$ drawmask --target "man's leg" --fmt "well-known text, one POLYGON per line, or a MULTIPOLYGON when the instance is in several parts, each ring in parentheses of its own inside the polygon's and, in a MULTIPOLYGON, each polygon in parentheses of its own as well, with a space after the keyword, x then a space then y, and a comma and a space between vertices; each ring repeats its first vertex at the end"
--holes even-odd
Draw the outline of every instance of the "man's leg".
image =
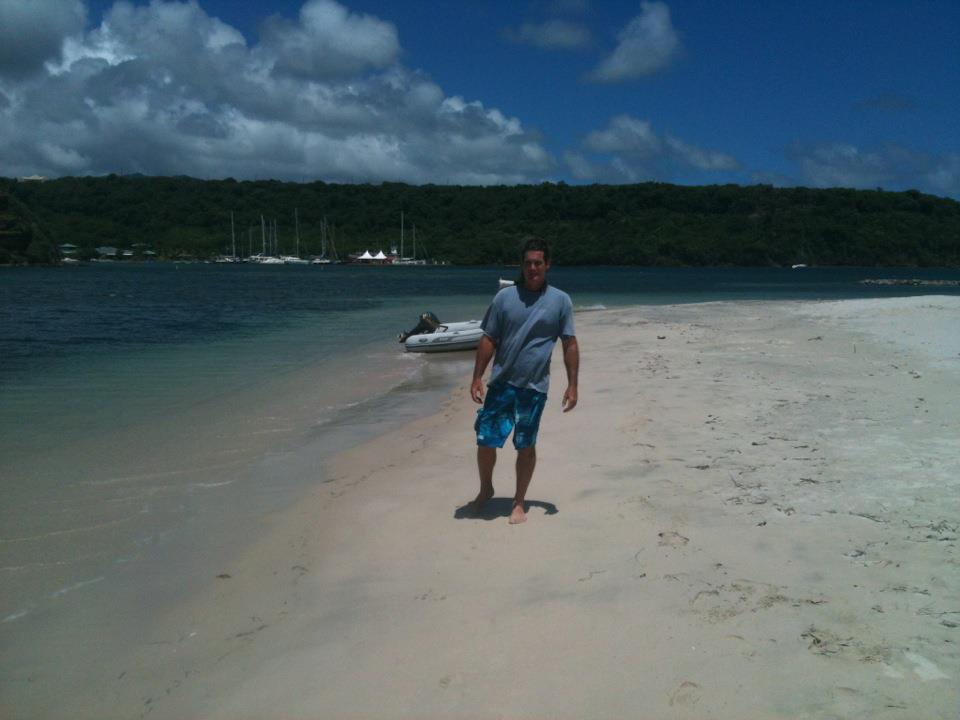
POLYGON ((535 446, 530 446, 517 451, 516 470, 516 492, 509 522, 514 525, 526 521, 525 504, 525 496, 533 475, 536 463, 536 453, 535 446))
POLYGON ((493 447, 478 446, 477 451, 477 462, 480 480, 480 491, 473 503, 474 511, 479 511, 485 502, 491 498, 494 494, 494 489, 492 480, 494 467, 496 462, 497 449, 493 447))

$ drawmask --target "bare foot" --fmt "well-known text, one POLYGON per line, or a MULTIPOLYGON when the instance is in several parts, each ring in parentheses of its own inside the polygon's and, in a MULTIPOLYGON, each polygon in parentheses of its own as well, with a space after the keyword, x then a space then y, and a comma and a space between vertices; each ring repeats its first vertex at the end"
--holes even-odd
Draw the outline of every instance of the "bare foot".
POLYGON ((477 513, 481 510, 484 504, 494 495, 494 491, 493 487, 486 489, 481 489, 478 495, 471 504, 473 512, 477 513))
POLYGON ((526 515, 523 503, 515 503, 509 519, 509 524, 519 524, 526 521, 526 515))

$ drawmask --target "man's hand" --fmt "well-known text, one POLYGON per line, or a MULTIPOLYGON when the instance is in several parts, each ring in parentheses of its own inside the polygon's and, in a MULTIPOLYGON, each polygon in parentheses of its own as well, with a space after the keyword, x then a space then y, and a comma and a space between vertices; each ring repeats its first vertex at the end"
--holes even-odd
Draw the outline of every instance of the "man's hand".
POLYGON ((567 412, 571 410, 576 406, 578 398, 579 349, 577 339, 574 335, 562 339, 563 353, 564 362, 566 370, 568 385, 563 397, 563 412, 567 412))
POLYGON ((470 392, 472 400, 479 404, 483 404, 484 394, 484 387, 482 378, 474 378, 471 384, 470 392))
POLYGON ((483 403, 484 393, 484 387, 482 379, 484 373, 490 361, 494 356, 496 349, 496 345, 489 336, 483 334, 477 348, 474 371, 470 391, 471 397, 475 402, 479 404, 483 403))

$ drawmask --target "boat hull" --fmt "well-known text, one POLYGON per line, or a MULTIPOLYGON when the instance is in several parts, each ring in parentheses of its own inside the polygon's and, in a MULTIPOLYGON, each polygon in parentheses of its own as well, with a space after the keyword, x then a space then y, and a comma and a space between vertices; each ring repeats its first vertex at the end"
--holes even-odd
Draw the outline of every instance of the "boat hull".
POLYGON ((441 325, 435 332, 412 335, 403 342, 405 351, 410 352, 430 353, 464 351, 474 350, 478 345, 483 335, 479 320, 441 325))

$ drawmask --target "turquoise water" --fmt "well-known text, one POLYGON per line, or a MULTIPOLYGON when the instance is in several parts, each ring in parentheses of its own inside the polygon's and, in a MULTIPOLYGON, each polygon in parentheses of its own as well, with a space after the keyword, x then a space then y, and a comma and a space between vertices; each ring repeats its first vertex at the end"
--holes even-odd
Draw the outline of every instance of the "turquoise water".
MULTIPOLYGON (((0 563, 0 642, 5 647, 0 676, 48 669, 54 656, 64 677, 84 678, 82 669, 69 661, 91 643, 91 636, 77 629, 78 612, 91 633, 109 632, 119 645, 131 641, 150 616, 210 581, 210 566, 229 557, 250 533, 246 529, 324 480, 324 462, 330 455, 429 412, 473 367, 470 353, 430 356, 405 354, 394 338, 428 310, 450 321, 481 317, 501 277, 512 277, 516 268, 172 265, 127 265, 116 263, 64 268, 0 269, 0 563)), ((672 269, 556 267, 550 280, 573 296, 575 306, 682 303, 738 299, 826 299, 960 293, 957 287, 863 285, 862 278, 960 279, 959 270, 819 269, 672 269)))

